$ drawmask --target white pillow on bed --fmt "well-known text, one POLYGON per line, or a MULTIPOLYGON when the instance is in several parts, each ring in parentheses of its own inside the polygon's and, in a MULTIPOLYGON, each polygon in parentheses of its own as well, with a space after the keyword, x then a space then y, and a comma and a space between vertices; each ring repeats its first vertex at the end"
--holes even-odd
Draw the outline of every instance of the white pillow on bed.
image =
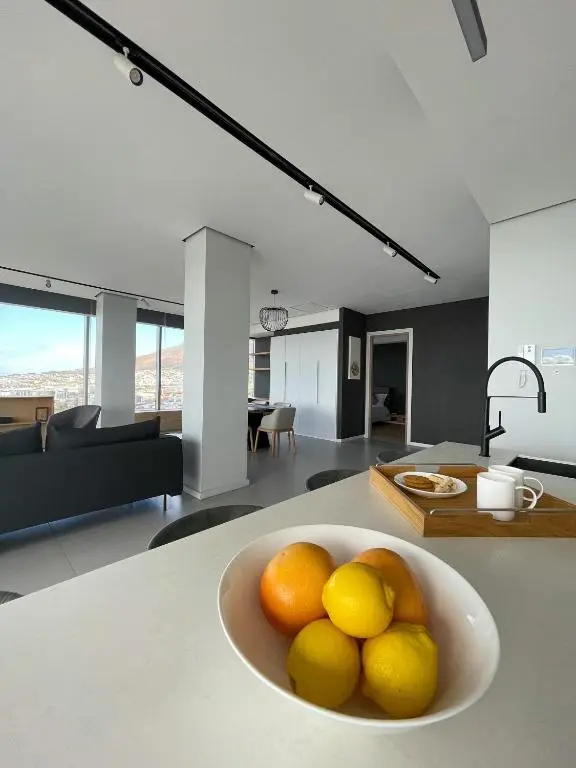
POLYGON ((375 393, 374 396, 375 403, 373 404, 377 407, 384 407, 389 394, 375 393))

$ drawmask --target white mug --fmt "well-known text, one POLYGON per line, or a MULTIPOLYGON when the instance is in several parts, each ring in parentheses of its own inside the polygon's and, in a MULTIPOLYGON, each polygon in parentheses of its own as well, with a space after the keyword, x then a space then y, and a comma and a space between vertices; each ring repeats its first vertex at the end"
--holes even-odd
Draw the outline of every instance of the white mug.
MULTIPOLYGON (((524 475, 523 470, 518 468, 505 465, 491 465, 488 470, 489 472, 493 471, 505 474, 513 478, 517 486, 527 486, 536 492, 538 500, 542 496, 544 489, 543 484, 536 478, 524 475), (536 488, 527 481, 531 481, 540 487, 536 488)), ((525 497, 522 488, 516 491, 516 507, 522 507, 524 501, 530 501, 525 497)))
POLYGON ((510 521, 515 518, 516 494, 520 489, 522 500, 528 500, 523 497, 524 490, 533 497, 526 509, 532 509, 536 505, 538 498, 534 490, 526 486, 517 486, 514 480, 511 476, 495 472, 482 472, 477 475, 477 508, 490 510, 493 517, 501 521, 510 521))

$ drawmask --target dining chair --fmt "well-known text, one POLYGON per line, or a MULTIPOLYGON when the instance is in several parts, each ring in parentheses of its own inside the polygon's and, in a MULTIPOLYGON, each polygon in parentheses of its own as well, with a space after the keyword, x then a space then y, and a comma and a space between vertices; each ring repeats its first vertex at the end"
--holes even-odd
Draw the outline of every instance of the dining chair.
POLYGON ((7 603, 22 597, 21 594, 9 591, 0 591, 0 605, 7 603))
POLYGON ((263 417, 256 433, 256 437, 253 451, 256 452, 258 445, 258 439, 261 432, 265 432, 271 435, 270 446, 271 453, 273 457, 279 456, 279 442, 280 434, 284 432, 288 434, 289 447, 290 443, 295 454, 296 446, 293 426, 295 417, 296 409, 293 407, 280 407, 270 414, 263 417))
POLYGON ((319 472, 307 478, 306 483, 306 491, 312 491, 354 476, 360 474, 361 470, 351 469, 331 469, 319 472))
POLYGON ((199 510, 184 516, 168 524, 154 535, 148 546, 148 550, 154 549, 214 527, 255 512, 261 510, 262 506, 250 505, 225 505, 199 510))

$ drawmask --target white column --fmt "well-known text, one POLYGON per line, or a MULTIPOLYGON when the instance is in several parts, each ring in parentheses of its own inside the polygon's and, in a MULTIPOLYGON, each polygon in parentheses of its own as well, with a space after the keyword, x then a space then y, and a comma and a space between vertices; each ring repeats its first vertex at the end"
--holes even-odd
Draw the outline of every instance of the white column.
POLYGON ((186 240, 185 268, 184 398, 183 411, 184 485, 187 492, 201 499, 248 485, 247 472, 247 406, 249 325, 250 315, 250 260, 251 246, 208 228, 204 228, 186 240))
POLYGON ((131 297, 103 292, 97 296, 96 353, 96 403, 102 406, 100 424, 104 427, 133 423, 135 403, 135 360, 137 300, 131 297))

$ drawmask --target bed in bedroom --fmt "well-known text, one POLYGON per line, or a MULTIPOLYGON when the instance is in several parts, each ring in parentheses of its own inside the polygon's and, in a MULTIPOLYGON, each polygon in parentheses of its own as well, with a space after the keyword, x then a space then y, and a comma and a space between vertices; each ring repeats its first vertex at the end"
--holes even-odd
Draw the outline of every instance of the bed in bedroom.
POLYGON ((390 394, 390 387, 374 387, 372 398, 371 419, 371 423, 389 423, 391 420, 391 414, 387 404, 390 394))

